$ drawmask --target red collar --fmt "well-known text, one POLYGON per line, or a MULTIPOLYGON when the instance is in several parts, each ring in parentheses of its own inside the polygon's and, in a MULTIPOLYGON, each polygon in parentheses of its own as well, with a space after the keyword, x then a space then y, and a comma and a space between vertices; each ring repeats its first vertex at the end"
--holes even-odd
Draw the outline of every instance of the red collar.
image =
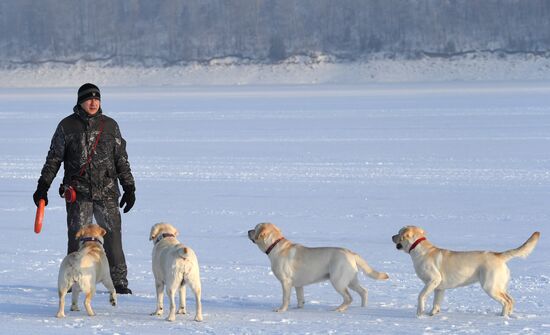
POLYGON ((426 240, 426 237, 422 237, 420 238, 414 242, 412 246, 410 247, 409 252, 409 253, 413 251, 422 241, 426 240))
POLYGON ((265 253, 268 255, 277 244, 285 238, 283 237, 282 237, 278 239, 273 243, 269 246, 265 253))

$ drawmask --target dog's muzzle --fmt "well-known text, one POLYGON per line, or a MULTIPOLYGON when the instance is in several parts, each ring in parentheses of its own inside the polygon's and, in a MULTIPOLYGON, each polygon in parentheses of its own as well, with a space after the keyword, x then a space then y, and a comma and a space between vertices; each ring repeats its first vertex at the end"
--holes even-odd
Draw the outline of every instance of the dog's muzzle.
POLYGON ((402 244, 398 242, 399 238, 399 235, 395 235, 393 236, 392 237, 392 242, 395 243, 396 243, 396 248, 399 250, 403 249, 403 245, 402 244))
POLYGON ((255 230, 249 230, 248 233, 248 238, 255 244, 254 236, 255 234, 255 230))

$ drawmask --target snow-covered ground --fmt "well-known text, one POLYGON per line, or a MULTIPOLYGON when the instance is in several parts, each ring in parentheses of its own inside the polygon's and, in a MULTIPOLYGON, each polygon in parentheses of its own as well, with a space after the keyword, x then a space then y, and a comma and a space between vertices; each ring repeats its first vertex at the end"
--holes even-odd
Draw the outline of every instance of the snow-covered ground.
MULTIPOLYGON (((550 217, 550 82, 503 82, 414 83, 353 85, 269 86, 102 87, 104 112, 118 120, 125 136, 137 186, 137 204, 123 219, 123 235, 133 296, 120 296, 117 308, 110 306, 103 286, 93 302, 97 317, 90 318, 83 312, 70 312, 61 320, 54 318, 57 307, 56 283, 59 266, 66 250, 65 210, 63 200, 55 195, 60 178, 52 186, 42 234, 32 232, 35 208, 31 198, 54 130, 59 120, 70 113, 79 83, 69 88, 0 88, 0 230, 0 334, 165 334, 169 333, 230 334, 550 334, 550 268, 548 236, 550 217), (407 255, 396 250, 390 239, 404 225, 423 226, 434 244, 456 250, 487 249, 499 251, 517 247, 538 229, 543 237, 529 258, 512 260, 510 292, 517 302, 511 318, 498 317, 501 308, 476 285, 449 291, 439 316, 416 318, 416 297, 422 286, 407 255), (375 269, 390 273, 389 281, 375 281, 360 274, 360 280, 369 290, 369 305, 361 309, 358 296, 345 314, 332 311, 342 300, 327 282, 306 287, 306 308, 282 313, 271 312, 281 301, 281 286, 270 271, 268 259, 246 238, 246 231, 264 220, 279 225, 288 239, 310 246, 342 246, 360 253, 375 269), (149 315, 155 308, 149 228, 158 221, 169 221, 181 230, 180 240, 195 249, 201 265, 204 323, 193 322, 192 315, 180 316, 172 323, 149 315)), ((188 310, 194 311, 193 295, 188 294, 188 310)))

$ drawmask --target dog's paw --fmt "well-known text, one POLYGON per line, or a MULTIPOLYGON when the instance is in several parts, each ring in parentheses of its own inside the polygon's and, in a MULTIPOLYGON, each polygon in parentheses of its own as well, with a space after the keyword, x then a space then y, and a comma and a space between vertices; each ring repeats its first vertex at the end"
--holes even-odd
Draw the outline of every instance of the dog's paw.
POLYGON ((280 307, 275 309, 272 311, 280 313, 281 312, 285 312, 287 311, 287 307, 280 307))
POLYGON ((57 318, 64 318, 65 316, 64 312, 58 312, 56 315, 57 318))
POLYGON ((110 303, 113 307, 117 305, 117 298, 116 291, 115 293, 114 291, 110 293, 109 297, 109 301, 110 303))
POLYGON ((194 320, 198 322, 202 322, 203 320, 203 319, 202 315, 197 315, 194 320))
POLYGON ((162 310, 157 310, 151 313, 149 314, 152 316, 162 316, 163 312, 162 310))
POLYGON ((440 313, 440 309, 435 309, 436 308, 432 309, 432 310, 429 315, 432 316, 434 316, 440 313))
POLYGON ((170 321, 171 322, 175 321, 176 317, 175 319, 175 315, 169 315, 166 319, 166 321, 170 321))
POLYGON ((80 311, 79 307, 76 305, 71 305, 70 310, 71 311, 80 311))
POLYGON ((177 312, 177 314, 186 314, 186 309, 184 307, 180 307, 177 312))

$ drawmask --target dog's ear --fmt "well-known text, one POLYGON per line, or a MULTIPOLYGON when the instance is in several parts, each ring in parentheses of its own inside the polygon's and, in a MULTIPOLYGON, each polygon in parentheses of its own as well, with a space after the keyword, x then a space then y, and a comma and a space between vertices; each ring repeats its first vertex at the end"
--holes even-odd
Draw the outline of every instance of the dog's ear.
POLYGON ((262 227, 257 234, 255 240, 261 239, 259 240, 264 240, 268 234, 267 229, 264 227, 262 227))
POLYGON ((78 239, 84 235, 85 235, 88 230, 89 226, 87 225, 85 225, 81 227, 80 228, 77 233, 76 232, 75 238, 78 239))
POLYGON ((76 233, 75 237, 76 239, 80 238, 83 234, 83 230, 82 228, 76 233))
POLYGON ((413 226, 407 226, 403 234, 403 240, 409 240, 413 238, 415 234, 418 230, 419 229, 413 226))
POLYGON ((155 224, 151 229, 150 234, 150 236, 149 240, 151 241, 151 240, 155 239, 158 234, 158 224, 155 224))
POLYGON ((99 228, 100 234, 102 237, 106 235, 106 230, 104 228, 100 227, 99 228))

